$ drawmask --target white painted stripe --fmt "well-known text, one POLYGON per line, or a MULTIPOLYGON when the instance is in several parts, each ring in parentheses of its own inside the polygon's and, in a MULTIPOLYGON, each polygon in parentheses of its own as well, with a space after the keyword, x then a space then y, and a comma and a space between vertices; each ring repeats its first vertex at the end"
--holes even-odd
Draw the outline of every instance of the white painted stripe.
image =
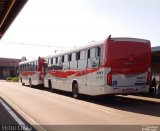
POLYGON ((8 99, 7 97, 3 96, 3 100, 4 98, 6 102, 7 100, 7 104, 8 102, 10 106, 11 105, 16 111, 17 109, 19 113, 27 119, 30 119, 28 120, 32 121, 32 125, 35 125, 37 130, 42 131, 46 131, 46 129, 44 128, 34 120, 32 119, 34 118, 32 118, 24 112, 17 106, 8 99))
POLYGON ((20 126, 21 126, 24 131, 31 131, 25 124, 13 111, 0 99, 0 102, 3 106, 8 112, 15 120, 19 125, 20 126))

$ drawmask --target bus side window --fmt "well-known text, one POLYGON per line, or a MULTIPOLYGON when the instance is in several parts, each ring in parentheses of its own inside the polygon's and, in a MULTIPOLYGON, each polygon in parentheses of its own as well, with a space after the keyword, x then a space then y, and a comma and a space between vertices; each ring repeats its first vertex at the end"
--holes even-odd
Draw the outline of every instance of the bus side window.
POLYGON ((29 64, 29 68, 28 66, 29 69, 27 70, 31 71, 31 61, 29 64))
POLYGON ((34 69, 34 71, 37 71, 37 64, 38 66, 37 61, 34 61, 34 66, 35 64, 34 69))
POLYGON ((34 66, 35 66, 33 61, 32 64, 32 71, 34 71, 34 66))
POLYGON ((56 57, 56 65, 58 62, 58 57, 56 57))
POLYGON ((29 63, 27 63, 27 71, 29 71, 29 63))
POLYGON ((72 53, 71 55, 70 68, 71 69, 77 69, 77 62, 76 58, 77 60, 76 52, 72 53))
POLYGON ((63 68, 62 60, 62 56, 60 56, 58 57, 57 70, 62 70, 63 68))
POLYGON ((47 62, 49 66, 49 59, 50 61, 49 57, 47 61, 47 62))
POLYGON ((78 65, 78 69, 86 69, 87 63, 87 54, 86 56, 87 52, 86 50, 81 50, 79 53, 78 65))
POLYGON ((67 54, 65 55, 64 56, 63 69, 64 70, 68 70, 70 67, 69 68, 71 56, 70 54, 67 54))
POLYGON ((100 60, 100 47, 95 47, 88 50, 88 68, 90 68, 99 67, 100 62, 99 64, 100 60))
POLYGON ((26 71, 26 64, 24 64, 24 71, 26 71))

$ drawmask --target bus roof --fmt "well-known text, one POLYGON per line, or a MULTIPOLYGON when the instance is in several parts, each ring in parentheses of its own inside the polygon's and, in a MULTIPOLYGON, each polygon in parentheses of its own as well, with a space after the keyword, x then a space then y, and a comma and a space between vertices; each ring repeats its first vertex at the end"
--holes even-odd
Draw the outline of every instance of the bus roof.
MULTIPOLYGON (((75 52, 85 49, 86 49, 98 46, 103 45, 103 43, 107 40, 105 39, 106 40, 96 41, 98 42, 92 41, 88 43, 87 44, 87 45, 79 47, 72 48, 72 49, 61 52, 56 54, 47 56, 46 58, 50 58, 59 56, 72 53, 75 52)), ((110 35, 108 38, 114 41, 129 41, 138 42, 150 44, 150 41, 148 40, 136 38, 124 37, 120 37, 110 38, 110 35)))
POLYGON ((24 64, 32 62, 38 61, 39 58, 43 58, 44 60, 44 57, 39 57, 36 59, 23 61, 18 64, 24 64))
POLYGON ((34 62, 38 60, 39 59, 35 59, 31 60, 28 60, 20 62, 19 65, 21 64, 25 64, 30 62, 34 62))
POLYGON ((99 41, 95 42, 96 41, 92 41, 88 43, 87 44, 87 45, 79 47, 73 47, 72 49, 61 52, 56 54, 47 56, 46 58, 50 58, 54 56, 55 57, 63 55, 68 54, 79 51, 85 49, 98 46, 102 45, 104 43, 104 39, 103 41, 99 41))
POLYGON ((116 41, 125 41, 134 42, 147 43, 149 44, 151 42, 149 40, 136 38, 122 37, 119 37, 115 38, 110 38, 111 40, 116 41))

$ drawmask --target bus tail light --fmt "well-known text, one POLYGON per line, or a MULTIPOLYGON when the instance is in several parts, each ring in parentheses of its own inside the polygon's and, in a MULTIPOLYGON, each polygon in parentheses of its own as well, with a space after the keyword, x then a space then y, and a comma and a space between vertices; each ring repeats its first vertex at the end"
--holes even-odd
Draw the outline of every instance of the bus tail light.
POLYGON ((107 76, 107 83, 108 85, 112 86, 112 73, 110 71, 107 76))

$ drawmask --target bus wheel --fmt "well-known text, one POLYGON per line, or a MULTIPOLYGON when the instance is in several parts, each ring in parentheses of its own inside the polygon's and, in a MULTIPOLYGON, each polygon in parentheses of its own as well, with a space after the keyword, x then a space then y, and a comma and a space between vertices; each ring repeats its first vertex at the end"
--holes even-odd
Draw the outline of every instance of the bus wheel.
POLYGON ((29 85, 32 89, 33 86, 32 85, 31 79, 29 79, 29 85))
POLYGON ((78 85, 77 83, 74 83, 72 89, 73 96, 76 100, 77 99, 79 98, 79 94, 78 85))
POLYGON ((22 84, 23 87, 24 85, 26 84, 22 82, 22 78, 20 78, 20 80, 22 84))

